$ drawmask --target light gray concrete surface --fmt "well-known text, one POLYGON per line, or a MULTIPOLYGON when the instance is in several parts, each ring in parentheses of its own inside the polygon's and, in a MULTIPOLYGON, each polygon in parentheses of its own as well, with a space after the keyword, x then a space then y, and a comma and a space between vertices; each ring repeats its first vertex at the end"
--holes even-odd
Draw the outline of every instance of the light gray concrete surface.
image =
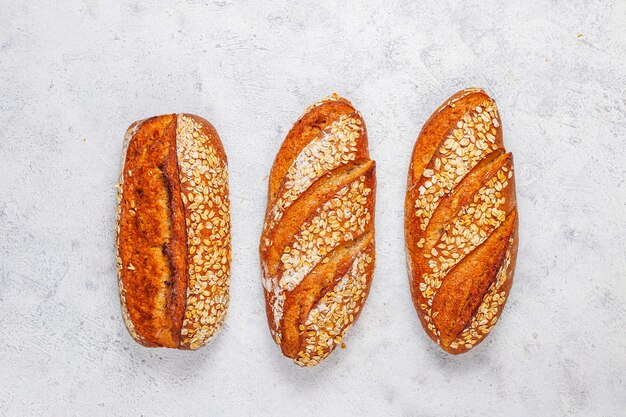
POLYGON ((232 1, 146 2, 92 1, 2 1, 0 18, 0 416, 263 416, 267 415, 452 416, 617 416, 626 414, 626 121, 626 1, 545 1, 507 2, 467 1, 288 2, 232 1), (284 136, 307 105, 334 91, 348 97, 363 114, 370 135, 371 153, 378 163, 377 266, 372 291, 361 318, 346 337, 347 346, 313 370, 300 369, 279 354, 266 326, 257 251, 269 169, 284 136), (232 299, 225 328, 209 346, 195 353, 143 348, 130 339, 120 317, 114 258, 115 190, 124 130, 133 120, 169 112, 191 112, 209 119, 219 131, 230 160, 233 233, 232 299), (469 85, 485 87, 500 104, 506 145, 515 155, 521 238, 515 283, 502 319, 484 344, 459 358, 444 354, 422 331, 410 300, 404 260, 403 199, 410 152, 423 122, 450 94, 469 85))

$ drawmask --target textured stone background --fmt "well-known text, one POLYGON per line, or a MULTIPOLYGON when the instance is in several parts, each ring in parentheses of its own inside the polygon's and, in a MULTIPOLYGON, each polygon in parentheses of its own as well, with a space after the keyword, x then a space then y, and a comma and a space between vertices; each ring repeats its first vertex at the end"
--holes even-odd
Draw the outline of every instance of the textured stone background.
POLYGON ((435 1, 319 2, 199 1, 185 2, 51 1, 3 2, 0 23, 0 416, 314 415, 414 415, 437 416, 485 415, 618 416, 626 409, 626 151, 626 1, 435 1), (347 337, 347 350, 336 352, 318 368, 302 370, 281 356, 266 327, 257 252, 269 168, 284 136, 307 105, 334 91, 348 97, 363 113, 370 135, 372 156, 378 162, 377 267, 371 295, 362 316, 347 337), (168 112, 193 112, 212 121, 220 133, 230 159, 233 235, 232 301, 225 328, 209 347, 197 352, 145 349, 130 340, 120 317, 113 249, 115 194, 123 132, 133 120, 168 112), (515 154, 521 238, 515 285, 501 321, 484 344, 459 358, 446 355, 425 336, 411 304, 405 270, 402 221, 405 180, 411 148, 424 121, 452 93, 467 86, 483 86, 496 98, 502 114, 506 146, 515 154))

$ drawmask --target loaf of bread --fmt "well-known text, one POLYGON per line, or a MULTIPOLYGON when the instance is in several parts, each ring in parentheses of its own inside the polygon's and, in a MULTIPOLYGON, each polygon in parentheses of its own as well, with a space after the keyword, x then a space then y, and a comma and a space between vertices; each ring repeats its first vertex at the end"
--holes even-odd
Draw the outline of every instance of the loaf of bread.
POLYGON ((117 261, 120 294, 124 321, 132 337, 146 347, 163 347, 194 350, 204 345, 221 327, 229 302, 230 238, 230 224, 227 161, 219 136, 211 124, 202 118, 186 114, 171 114, 146 119, 132 124, 126 133, 124 149, 125 158, 118 188, 117 261))
POLYGON ((347 330, 357 318, 368 295, 373 273, 375 252, 374 241, 375 163, 369 157, 366 128, 361 116, 348 101, 334 94, 310 107, 289 132, 278 153, 270 173, 267 210, 260 245, 260 251, 268 321, 272 336, 285 355, 301 366, 315 366, 332 352, 337 345, 344 347, 343 338, 347 330))
POLYGON ((495 102, 481 89, 466 89, 452 96, 431 116, 422 129, 412 154, 405 205, 405 228, 408 269, 413 300, 418 315, 427 334, 446 351, 453 354, 463 353, 480 343, 491 330, 501 314, 512 284, 518 244, 518 225, 512 156, 504 150, 500 118, 495 102))

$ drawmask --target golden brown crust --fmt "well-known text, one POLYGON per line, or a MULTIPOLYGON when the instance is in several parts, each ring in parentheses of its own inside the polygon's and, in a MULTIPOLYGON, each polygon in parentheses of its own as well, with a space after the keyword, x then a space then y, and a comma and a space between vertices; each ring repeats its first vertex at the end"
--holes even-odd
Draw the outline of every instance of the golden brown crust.
MULTIPOLYGON (((356 111, 352 106, 350 102, 337 96, 332 96, 310 107, 295 124, 288 134, 282 145, 275 160, 270 173, 268 195, 270 200, 274 201, 279 188, 282 184, 289 169, 304 147, 310 142, 321 135, 324 130, 341 116, 352 114, 356 111)), ((359 144, 359 151, 367 153, 367 141, 359 144)), ((368 153, 365 156, 369 157, 368 153)))
POLYGON ((304 348, 303 344, 305 340, 301 337, 300 324, 304 323, 314 305, 335 286, 339 278, 345 275, 354 262, 357 255, 366 250, 367 246, 373 243, 373 233, 369 232, 361 236, 353 242, 347 242, 338 247, 329 258, 329 262, 318 264, 289 295, 284 304, 284 317, 280 326, 283 337, 281 345, 281 349, 286 356, 293 358, 304 348))
POLYGON ((269 228, 264 237, 273 243, 266 247, 266 262, 270 274, 275 275, 280 267, 279 259, 283 253, 284 248, 304 223, 311 220, 321 205, 335 196, 340 190, 349 185, 363 175, 371 177, 374 169, 374 161, 367 159, 356 161, 351 161, 325 174, 306 190, 302 192, 294 202, 284 210, 282 218, 275 222, 273 227, 269 228))
POLYGON ((125 140, 125 160, 119 186, 118 200, 117 259, 122 310, 126 325, 133 338, 145 346, 195 349, 202 345, 219 327, 223 313, 219 320, 210 320, 194 327, 191 322, 199 322, 205 309, 196 307, 201 297, 217 301, 224 313, 228 298, 228 270, 230 258, 227 170, 224 152, 216 132, 208 122, 195 116, 181 115, 164 115, 133 123, 127 133, 125 140), (219 268, 213 269, 215 262, 199 261, 190 253, 200 246, 208 253, 219 257, 219 268), (221 281, 205 294, 197 294, 198 282, 206 281, 216 274, 221 274, 221 281), (198 237, 205 239, 213 235, 197 231, 212 226, 224 237, 208 245, 196 242, 198 237), (216 220, 205 215, 198 208, 206 205, 221 207, 216 220), (222 253, 227 253, 227 262, 221 262, 222 253), (210 188, 209 192, 203 192, 197 187, 210 188), (207 185, 219 182, 213 189, 207 185))
POLYGON ((181 259, 181 236, 174 232, 180 221, 179 213, 174 211, 172 205, 177 187, 177 181, 173 181, 177 176, 175 149, 175 136, 176 118, 170 115, 144 121, 129 143, 123 174, 123 198, 120 205, 119 255, 121 259, 121 278, 125 295, 125 307, 137 333, 140 337, 139 341, 147 346, 162 346, 175 347, 179 342, 173 330, 182 319, 174 314, 181 302, 173 291, 175 281, 179 281, 185 269, 184 255, 181 259), (133 296, 139 293, 143 294, 141 298, 133 296))
POLYGON ((513 212, 485 241, 448 272, 434 298, 433 305, 433 310, 438 312, 437 316, 433 317, 433 322, 436 328, 440 330, 441 345, 445 349, 450 346, 471 320, 488 289, 494 283, 498 271, 504 262, 510 240, 514 232, 517 218, 513 212))
POLYGON ((455 94, 431 116, 422 129, 413 152, 409 172, 405 205, 405 232, 410 283, 414 304, 421 322, 428 335, 445 350, 454 354, 463 353, 482 341, 492 328, 501 313, 512 283, 517 245, 517 217, 512 156, 506 153, 503 145, 501 125, 495 102, 481 89, 468 89, 455 94))
POLYGON ((266 218, 260 246, 268 320, 272 335, 284 354, 301 366, 314 366, 329 354, 342 340, 343 335, 358 316, 369 290, 374 264, 374 243, 375 163, 369 159, 365 126, 360 115, 347 100, 334 95, 310 107, 289 132, 276 158, 270 175, 266 218))

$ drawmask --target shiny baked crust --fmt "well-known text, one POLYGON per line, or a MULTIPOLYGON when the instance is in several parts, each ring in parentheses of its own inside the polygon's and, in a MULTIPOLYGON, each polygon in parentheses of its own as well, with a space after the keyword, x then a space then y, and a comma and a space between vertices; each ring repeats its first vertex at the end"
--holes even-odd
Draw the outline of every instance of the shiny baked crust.
POLYGON ((463 353, 482 342, 500 317, 512 284, 518 241, 518 225, 512 155, 504 150, 500 118, 495 102, 481 89, 466 89, 452 96, 426 122, 415 145, 411 159, 405 205, 405 232, 408 270, 413 301, 421 322, 428 335, 446 351, 453 354, 463 353))
POLYGON ((343 336, 357 318, 368 295, 373 273, 375 252, 374 242, 375 164, 369 157, 366 128, 362 118, 348 101, 335 94, 311 106, 296 123, 287 136, 278 153, 270 174, 267 209, 260 247, 267 315, 271 334, 285 355, 301 366, 314 366, 331 353, 337 345, 343 346, 343 336))
POLYGON ((145 346, 185 349, 197 349, 206 343, 221 327, 229 301, 230 237, 230 223, 227 160, 218 134, 209 122, 196 116, 184 114, 171 114, 146 119, 132 124, 125 135, 123 168, 118 187, 118 218, 116 235, 118 277, 123 317, 129 331, 135 340, 145 346))

